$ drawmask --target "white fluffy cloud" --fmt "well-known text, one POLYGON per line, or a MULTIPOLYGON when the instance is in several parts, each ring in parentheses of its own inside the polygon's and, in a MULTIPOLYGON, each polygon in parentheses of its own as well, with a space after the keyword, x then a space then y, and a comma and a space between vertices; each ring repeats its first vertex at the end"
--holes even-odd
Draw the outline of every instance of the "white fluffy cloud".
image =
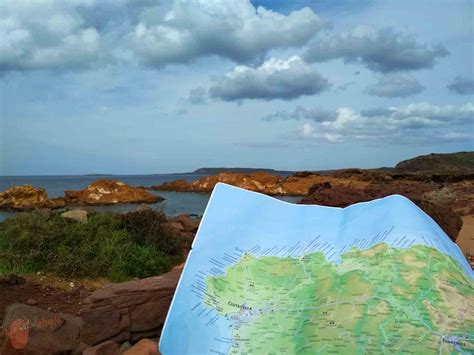
POLYGON ((344 59, 345 62, 361 62, 371 70, 384 73, 408 70, 414 70, 433 67, 436 58, 446 56, 448 52, 443 45, 439 44, 431 45, 418 43, 413 37, 393 30, 389 28, 380 30, 365 26, 357 26, 351 30, 325 39, 317 38, 311 42, 305 56, 306 61, 319 62, 340 58, 344 59))
POLYGON ((373 96, 384 97, 388 98, 397 97, 405 97, 412 96, 419 93, 425 89, 413 76, 406 74, 392 74, 390 75, 386 75, 380 78, 375 84, 369 85, 366 89, 366 93, 373 96))
POLYGON ((157 21, 144 18, 137 24, 134 30, 130 35, 134 50, 143 63, 157 67, 171 63, 187 63, 197 58, 214 55, 228 58, 237 62, 245 62, 261 58, 271 49, 283 47, 301 46, 313 37, 323 24, 320 18, 310 8, 304 8, 285 15, 260 6, 255 8, 249 0, 175 0, 172 8, 164 17, 157 21))
POLYGON ((96 28, 87 24, 80 13, 80 9, 93 6, 93 0, 78 0, 61 2, 37 0, 38 1, 6 0, 0 3, 0 71, 13 70, 60 68, 80 67, 89 66, 100 57, 101 41, 100 36, 96 28))
POLYGON ((228 73, 214 84, 210 89, 210 96, 227 101, 232 101, 246 99, 262 99, 266 100, 277 99, 289 100, 297 98, 304 95, 311 95, 319 93, 327 89, 329 86, 327 79, 323 78, 314 68, 306 63, 299 56, 294 56, 287 59, 281 59, 271 58, 264 62, 261 66, 254 68, 243 65, 236 66, 232 72, 228 73))
MULTIPOLYGON (((342 107, 334 110, 332 115, 327 115, 327 119, 313 119, 312 116, 302 117, 306 120, 297 131, 297 139, 310 139, 334 143, 355 140, 378 142, 383 145, 388 142, 395 143, 409 143, 413 144, 430 142, 436 144, 474 140, 474 133, 471 128, 474 122, 474 103, 468 103, 458 106, 449 105, 441 106, 432 105, 427 103, 419 103, 385 109, 374 109, 359 112, 350 108, 342 107)), ((297 120, 303 119, 300 115, 292 117, 297 120)), ((284 117, 291 119, 291 112, 284 117)), ((278 114, 283 117, 282 113, 278 114)))

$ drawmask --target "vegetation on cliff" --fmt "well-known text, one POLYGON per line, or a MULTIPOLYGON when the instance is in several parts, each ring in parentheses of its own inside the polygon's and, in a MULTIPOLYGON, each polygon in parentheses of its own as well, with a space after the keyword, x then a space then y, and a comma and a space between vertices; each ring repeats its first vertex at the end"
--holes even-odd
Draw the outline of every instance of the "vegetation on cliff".
POLYGON ((431 154, 417 157, 399 162, 395 167, 395 171, 402 172, 432 172, 437 173, 444 172, 442 173, 453 172, 474 172, 474 152, 457 152, 459 153, 439 154, 431 154))
POLYGON ((167 227, 165 215, 151 210, 145 210, 122 215, 101 213, 93 213, 85 224, 54 214, 49 218, 38 213, 21 213, 0 223, 0 274, 13 272, 26 273, 46 272, 63 277, 88 278, 105 277, 113 281, 121 281, 136 277, 142 278, 161 274, 169 270, 183 259, 183 240, 171 229, 167 227))

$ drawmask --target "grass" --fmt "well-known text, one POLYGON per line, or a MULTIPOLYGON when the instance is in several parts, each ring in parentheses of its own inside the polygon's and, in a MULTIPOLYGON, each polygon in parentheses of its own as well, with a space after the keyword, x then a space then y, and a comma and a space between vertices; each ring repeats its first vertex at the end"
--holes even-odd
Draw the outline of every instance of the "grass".
POLYGON ((123 215, 102 213, 93 213, 84 224, 56 215, 48 218, 36 213, 21 213, 0 223, 0 275, 12 272, 27 274, 41 271, 62 277, 83 278, 105 277, 115 282, 127 280, 136 277, 142 278, 161 274, 170 270, 172 266, 182 261, 183 250, 184 246, 181 239, 167 228, 165 215, 154 211, 141 211, 123 215))

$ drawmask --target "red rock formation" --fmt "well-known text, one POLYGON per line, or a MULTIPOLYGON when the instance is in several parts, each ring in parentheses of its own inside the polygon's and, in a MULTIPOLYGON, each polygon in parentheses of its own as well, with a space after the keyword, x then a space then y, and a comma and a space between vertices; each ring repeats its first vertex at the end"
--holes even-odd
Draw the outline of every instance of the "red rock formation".
POLYGON ((96 291, 86 300, 86 304, 80 314, 83 320, 82 342, 95 346, 105 340, 112 340, 117 342, 132 341, 147 337, 155 337, 160 335, 166 316, 182 270, 182 266, 174 269, 170 272, 159 276, 121 283, 108 285, 96 291))
POLYGON ((205 177, 192 182, 181 180, 164 183, 158 186, 152 186, 151 188, 157 190, 192 192, 211 192, 216 184, 219 182, 225 183, 252 191, 260 192, 270 195, 287 195, 302 196, 307 194, 310 187, 319 182, 330 181, 337 184, 364 186, 369 183, 356 180, 342 179, 310 173, 298 174, 286 177, 275 176, 265 172, 261 172, 245 174, 224 172, 217 175, 205 177))
POLYGON ((463 224, 460 214, 454 211, 449 205, 427 200, 424 196, 425 192, 430 192, 440 188, 431 184, 413 183, 372 184, 363 189, 359 189, 347 186, 333 186, 328 182, 315 185, 310 189, 308 196, 301 200, 301 204, 313 204, 337 207, 345 207, 352 204, 379 198, 394 194, 400 194, 410 199, 434 219, 452 240, 455 241, 463 224))
POLYGON ((162 197, 156 196, 141 188, 136 187, 132 187, 120 181, 108 180, 98 180, 90 184, 85 190, 66 190, 64 199, 67 204, 96 205, 105 205, 123 203, 156 203, 164 200, 162 197))
POLYGON ((12 187, 0 193, 0 209, 4 209, 21 210, 39 208, 57 208, 64 207, 65 203, 61 198, 54 199, 50 199, 44 188, 37 188, 30 185, 21 185, 12 187))

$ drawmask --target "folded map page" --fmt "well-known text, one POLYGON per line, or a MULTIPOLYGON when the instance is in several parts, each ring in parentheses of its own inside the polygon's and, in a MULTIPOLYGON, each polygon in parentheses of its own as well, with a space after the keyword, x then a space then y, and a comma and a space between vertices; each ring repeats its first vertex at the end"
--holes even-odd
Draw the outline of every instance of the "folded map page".
POLYGON ((311 205, 294 205, 260 194, 219 183, 214 189, 173 299, 160 340, 160 349, 163 354, 261 354, 394 353, 403 352, 447 354, 456 353, 472 353, 474 346, 474 274, 461 251, 433 220, 408 199, 397 195, 350 206, 345 209, 311 205))

